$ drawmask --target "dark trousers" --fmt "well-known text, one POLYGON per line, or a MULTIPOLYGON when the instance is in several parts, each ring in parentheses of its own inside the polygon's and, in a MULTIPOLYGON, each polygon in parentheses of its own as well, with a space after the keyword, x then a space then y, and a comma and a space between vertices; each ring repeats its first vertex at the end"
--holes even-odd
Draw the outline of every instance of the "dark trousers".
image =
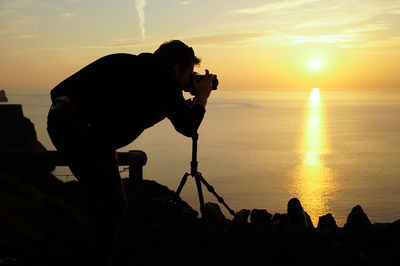
POLYGON ((114 150, 105 144, 104 137, 101 133, 93 130, 87 122, 80 118, 80 114, 69 104, 61 102, 53 105, 49 112, 48 119, 48 132, 51 139, 57 150, 66 156, 71 162, 70 167, 71 171, 87 191, 89 207, 89 240, 90 260, 92 265, 112 265, 112 259, 118 231, 118 226, 126 208, 126 199, 120 176, 117 162, 114 150))

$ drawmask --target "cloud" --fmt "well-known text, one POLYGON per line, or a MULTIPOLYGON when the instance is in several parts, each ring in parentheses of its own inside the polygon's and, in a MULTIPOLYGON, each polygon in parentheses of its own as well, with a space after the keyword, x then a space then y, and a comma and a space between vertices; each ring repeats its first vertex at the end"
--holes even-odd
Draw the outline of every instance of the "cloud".
POLYGON ((345 32, 355 33, 362 32, 368 32, 375 31, 386 30, 392 28, 388 25, 390 24, 366 24, 368 25, 363 25, 358 27, 350 28, 346 29, 345 32))
POLYGON ((141 31, 142 41, 146 40, 145 39, 145 14, 144 9, 146 5, 146 0, 135 0, 135 4, 139 19, 139 26, 141 31))
POLYGON ((284 35, 280 36, 281 42, 284 45, 294 45, 312 43, 327 44, 342 45, 345 43, 347 43, 355 41, 355 37, 350 35, 340 34, 334 34, 330 35, 317 35, 313 36, 295 35, 284 35))
POLYGON ((397 24, 398 20, 394 19, 392 15, 398 14, 400 9, 400 1, 386 0, 357 0, 335 1, 301 0, 295 0, 291 1, 287 0, 271 2, 260 6, 233 10, 231 13, 246 15, 261 14, 265 13, 269 17, 263 16, 255 16, 253 20, 250 16, 245 17, 248 24, 250 20, 255 21, 260 25, 262 20, 264 23, 264 28, 272 25, 276 28, 304 29, 308 28, 334 26, 361 26, 356 24, 375 24, 376 19, 386 19, 393 24, 397 24))
POLYGON ((189 1, 183 1, 179 3, 182 5, 188 5, 192 3, 189 1))
MULTIPOLYGON (((283 46, 298 45, 314 43, 319 44, 336 45, 334 46, 342 47, 346 44, 354 43, 360 41, 359 37, 355 35, 356 33, 345 32, 345 33, 313 35, 290 34, 273 31, 266 31, 262 32, 237 32, 199 35, 175 37, 169 39, 178 39, 192 46, 260 46, 283 46)), ((108 47, 136 47, 146 45, 157 46, 167 40, 165 39, 158 39, 146 40, 146 42, 141 42, 138 38, 134 39, 130 38, 111 41, 108 47)))
POLYGON ((361 42, 356 42, 342 45, 341 48, 369 48, 394 49, 398 51, 396 52, 400 52, 400 36, 394 36, 384 40, 380 40, 361 42))
POLYGON ((369 25, 370 21, 376 20, 379 17, 385 17, 392 12, 391 5, 376 5, 376 3, 369 3, 364 7, 359 9, 352 12, 349 11, 347 6, 343 5, 343 6, 338 5, 336 8, 327 9, 322 13, 322 10, 319 10, 315 12, 308 14, 308 18, 304 20, 304 22, 296 24, 292 28, 298 29, 305 28, 321 27, 332 26, 341 26, 359 24, 364 27, 369 25), (321 16, 320 11, 322 14, 321 16))
POLYGON ((20 34, 13 37, 16 39, 30 39, 37 38, 40 36, 28 34, 20 34))
POLYGON ((6 8, 15 9, 29 8, 34 6, 34 4, 32 0, 5 0, 3 1, 2 2, 2 7, 6 8))
POLYGON ((97 49, 104 50, 113 48, 107 45, 89 45, 87 46, 64 46, 48 47, 32 48, 21 50, 19 51, 22 53, 40 52, 47 51, 67 51, 72 50, 70 51, 79 50, 92 50, 97 49))
POLYGON ((237 33, 229 33, 213 34, 196 36, 192 36, 186 37, 182 39, 183 41, 191 44, 192 45, 246 45, 253 42, 256 39, 265 37, 271 35, 271 33, 265 32, 239 32, 237 33))
MULTIPOLYGON (((226 45, 247 45, 251 43, 260 38, 264 38, 272 34, 268 32, 241 32, 237 33, 232 33, 210 34, 205 35, 185 36, 170 38, 171 39, 177 39, 181 40, 186 43, 192 45, 226 45)), ((118 40, 111 41, 110 47, 124 47, 139 46, 145 44, 137 39, 124 39, 118 40)), ((145 45, 159 45, 167 39, 153 39, 151 40, 146 40, 145 45)))
POLYGON ((153 40, 149 40, 147 39, 146 41, 142 39, 138 38, 126 38, 122 39, 118 39, 110 40, 108 42, 108 47, 127 47, 140 46, 152 44, 153 40))
POLYGON ((250 8, 246 8, 234 10, 230 11, 233 13, 252 14, 257 14, 266 12, 270 10, 278 10, 292 8, 299 7, 305 4, 307 4, 313 2, 320 1, 318 0, 291 0, 293 1, 287 0, 283 0, 285 1, 278 1, 270 3, 265 4, 257 7, 250 8))
POLYGON ((59 1, 45 1, 25 0, 2 0, 1 3, 1 7, 11 9, 30 9, 28 8, 37 9, 49 9, 57 7, 59 7, 59 3, 56 3, 59 1))
POLYGON ((7 9, 3 10, 0 10, 0 17, 15 13, 17 11, 14 9, 7 9))
POLYGON ((54 3, 53 1, 44 1, 22 0, 0 0, 0 24, 3 29, 0 31, 4 34, 5 33, 10 35, 10 38, 24 39, 33 38, 37 38, 37 35, 25 34, 27 32, 37 32, 40 26, 40 22, 44 20, 42 14, 46 12, 51 11, 59 8, 58 3, 54 3))
POLYGON ((76 15, 76 13, 71 12, 69 13, 65 13, 61 14, 61 16, 66 17, 71 17, 76 15))

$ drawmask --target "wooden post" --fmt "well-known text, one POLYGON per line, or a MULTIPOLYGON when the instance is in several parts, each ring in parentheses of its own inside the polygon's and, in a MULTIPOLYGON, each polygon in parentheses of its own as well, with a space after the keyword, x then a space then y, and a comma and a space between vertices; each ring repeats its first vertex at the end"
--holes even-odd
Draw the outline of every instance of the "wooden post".
MULTIPOLYGON (((139 224, 144 224, 144 215, 143 184, 143 167, 137 165, 131 164, 129 167, 129 196, 130 194, 129 201, 129 207, 133 216, 133 221, 139 224)), ((137 151, 128 151, 131 153, 137 151)))

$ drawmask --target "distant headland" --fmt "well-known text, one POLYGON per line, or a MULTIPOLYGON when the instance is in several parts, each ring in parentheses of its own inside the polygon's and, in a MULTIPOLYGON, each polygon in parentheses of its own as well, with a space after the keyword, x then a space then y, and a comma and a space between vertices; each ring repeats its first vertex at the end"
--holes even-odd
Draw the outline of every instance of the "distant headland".
POLYGON ((4 90, 0 89, 0 102, 7 102, 8 100, 8 98, 7 98, 4 90))

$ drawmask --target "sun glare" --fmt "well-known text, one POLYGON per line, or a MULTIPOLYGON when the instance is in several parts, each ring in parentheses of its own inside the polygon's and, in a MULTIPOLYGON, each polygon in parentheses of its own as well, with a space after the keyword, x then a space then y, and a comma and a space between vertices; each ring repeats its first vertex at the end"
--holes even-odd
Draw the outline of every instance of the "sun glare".
POLYGON ((319 101, 320 101, 320 97, 319 88, 313 88, 310 96, 310 101, 314 102, 319 101))
POLYGON ((310 107, 319 107, 321 103, 320 102, 320 95, 319 88, 313 88, 313 89, 310 96, 310 107))
POLYGON ((321 60, 319 59, 313 59, 310 63, 311 68, 315 70, 317 70, 321 68, 322 64, 321 60))
POLYGON ((334 172, 326 165, 325 156, 328 153, 327 148, 327 132, 324 125, 323 104, 321 100, 321 94, 319 88, 313 88, 309 96, 309 104, 307 110, 307 115, 305 116, 303 138, 301 145, 302 160, 293 173, 294 179, 293 185, 290 187, 292 196, 298 197, 302 203, 304 208, 310 216, 314 225, 317 225, 319 217, 330 212, 330 200, 335 197, 337 189, 334 179, 334 172))

